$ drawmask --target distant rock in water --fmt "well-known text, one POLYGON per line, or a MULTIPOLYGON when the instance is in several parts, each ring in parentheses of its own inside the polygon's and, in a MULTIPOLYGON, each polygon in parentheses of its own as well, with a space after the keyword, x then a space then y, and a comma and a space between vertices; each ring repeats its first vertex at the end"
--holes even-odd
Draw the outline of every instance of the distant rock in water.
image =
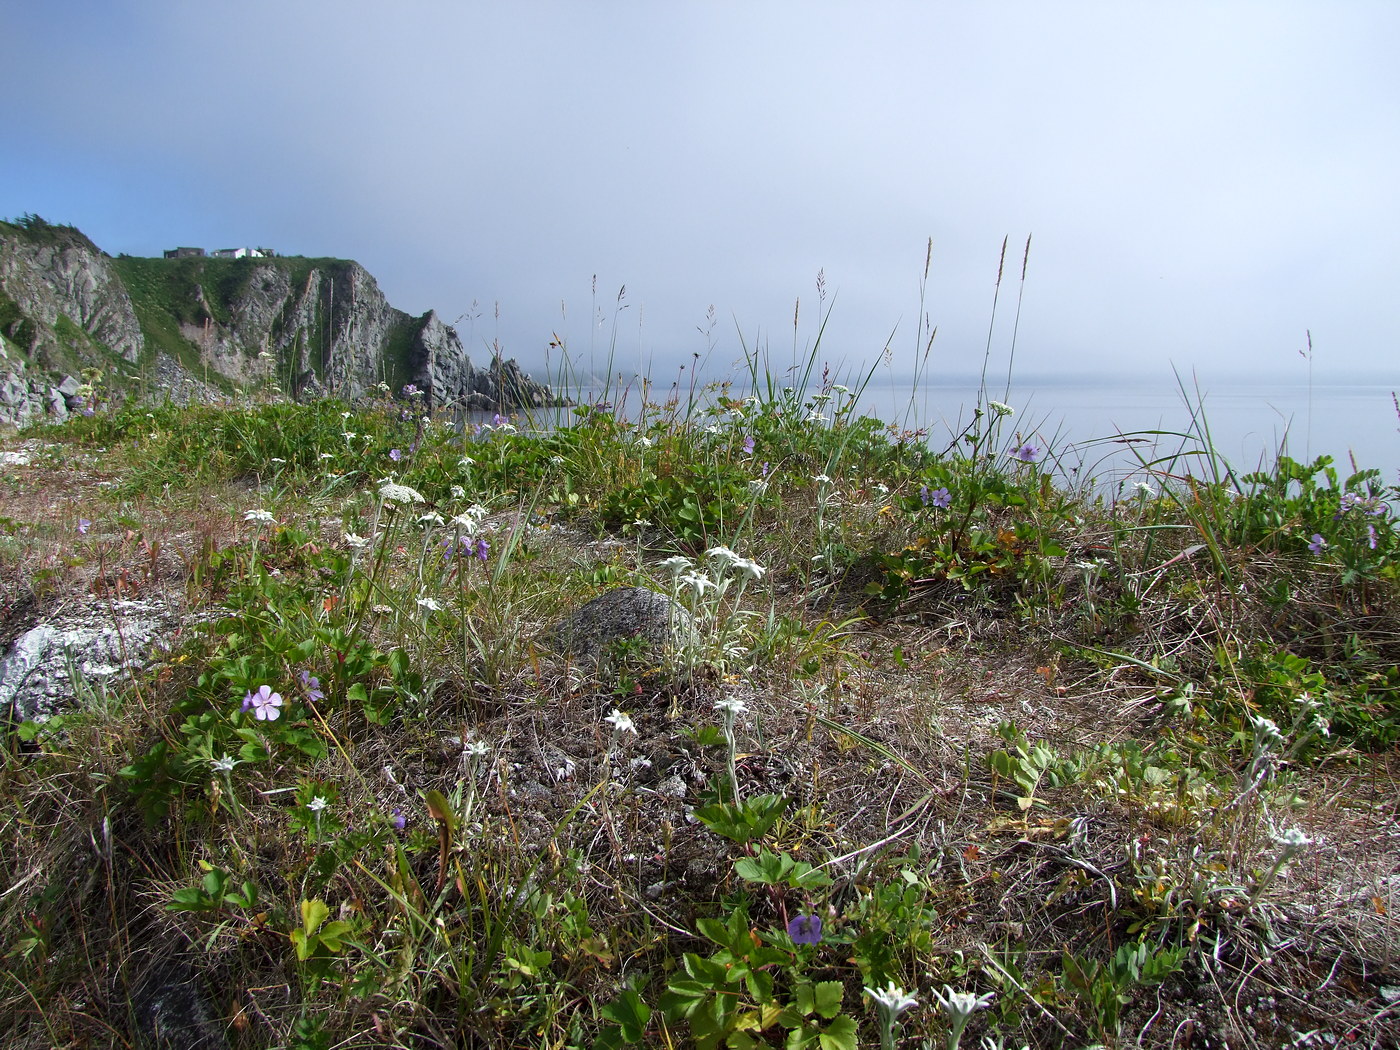
POLYGON ((472 363, 454 328, 431 311, 417 318, 391 307, 371 274, 354 261, 294 256, 220 258, 198 255, 164 258, 109 257, 78 230, 29 216, 0 224, 0 423, 19 425, 81 409, 82 399, 58 389, 65 378, 75 390, 84 368, 96 371, 111 396, 137 391, 153 399, 208 400, 240 391, 275 390, 304 399, 328 396, 356 399, 384 383, 396 393, 409 383, 420 389, 429 407, 505 411, 560 403, 548 387, 531 379, 515 361, 497 356, 482 368, 472 363))

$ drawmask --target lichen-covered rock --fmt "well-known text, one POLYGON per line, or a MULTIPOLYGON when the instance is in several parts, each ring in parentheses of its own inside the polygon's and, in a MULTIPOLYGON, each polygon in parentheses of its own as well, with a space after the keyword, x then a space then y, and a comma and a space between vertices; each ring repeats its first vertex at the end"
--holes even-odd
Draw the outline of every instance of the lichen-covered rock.
POLYGON ((132 997, 131 1009, 140 1046, 152 1050, 227 1050, 228 1044, 224 1026, 210 1003, 200 975, 183 961, 171 960, 159 964, 141 981, 132 997))
POLYGON ((81 691, 115 683, 145 662, 153 648, 172 633, 176 621, 172 610, 150 601, 119 600, 67 611, 60 619, 38 624, 19 637, 0 666, 0 713, 11 713, 14 721, 43 721, 76 705, 81 691))
POLYGON ((645 588, 625 587, 609 591, 590 601, 564 619, 551 630, 550 637, 553 646, 572 655, 598 659, 612 643, 632 639, 640 639, 655 645, 673 645, 688 639, 693 624, 688 612, 671 597, 645 588))

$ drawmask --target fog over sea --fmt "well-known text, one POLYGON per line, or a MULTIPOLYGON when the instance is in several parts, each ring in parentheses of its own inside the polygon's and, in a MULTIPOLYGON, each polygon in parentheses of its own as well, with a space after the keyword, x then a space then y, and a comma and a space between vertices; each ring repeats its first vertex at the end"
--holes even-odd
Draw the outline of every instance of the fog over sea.
MULTIPOLYGON (((1357 469, 1377 468, 1385 485, 1400 483, 1400 425, 1393 392, 1400 391, 1400 370, 1380 369, 1367 373, 1307 379, 1305 366, 1277 375, 1179 376, 1167 371, 1164 378, 1103 375, 1013 375, 1008 392, 1005 374, 987 377, 987 397, 1011 405, 1016 413, 1002 422, 1001 447, 1010 448, 1014 439, 1041 448, 1044 462, 1073 483, 1092 482, 1107 495, 1121 483, 1144 477, 1139 457, 1150 462, 1180 451, 1201 448, 1196 420, 1209 429, 1212 446, 1239 475, 1273 465, 1280 451, 1303 463, 1331 454, 1341 480, 1357 469), (1189 440, 1169 433, 1151 435, 1148 430, 1193 435, 1189 440), (1123 435, 1147 439, 1129 443, 1118 440, 1123 435)), ((978 401, 979 381, 976 375, 911 380, 876 367, 864 388, 856 410, 906 430, 924 430, 929 447, 944 450, 968 426, 978 401)), ((637 381, 616 376, 606 395, 629 415, 636 415, 637 381)), ((674 391, 687 401, 689 378, 677 384, 653 379, 650 400, 663 403, 674 391)), ((1208 469, 1187 456, 1178 460, 1175 470, 1204 476, 1208 469)), ((748 375, 731 373, 730 396, 743 397, 747 392, 748 375)), ((857 388, 861 377, 847 373, 839 381, 857 388)), ((716 377, 697 376, 697 400, 704 400, 698 389, 716 377)), ((598 397, 573 393, 580 402, 598 397)))
MULTIPOLYGON (((1396 484, 1400 460, 1400 424, 1392 392, 1400 389, 1400 373, 1379 373, 1309 382, 1268 376, 1181 377, 1185 393, 1171 374, 1161 384, 1142 377, 1014 377, 1008 393, 1004 376, 987 382, 988 396, 1013 406, 1017 413, 1004 421, 1003 432, 1050 452, 1062 472, 1077 479, 1096 477, 1101 488, 1129 475, 1142 476, 1138 455, 1150 461, 1184 448, 1200 448, 1200 442, 1144 430, 1198 434, 1192 415, 1209 429, 1212 446, 1239 473, 1272 466, 1279 451, 1306 463, 1324 454, 1333 456, 1340 479, 1351 475, 1353 455, 1358 469, 1379 468, 1384 484, 1396 484), (1115 440, 1121 434, 1150 439, 1129 445, 1115 440)), ((921 382, 918 388, 876 372, 862 395, 860 409, 888 421, 929 429, 929 445, 943 449, 968 424, 979 395, 975 377, 953 382, 921 382)))

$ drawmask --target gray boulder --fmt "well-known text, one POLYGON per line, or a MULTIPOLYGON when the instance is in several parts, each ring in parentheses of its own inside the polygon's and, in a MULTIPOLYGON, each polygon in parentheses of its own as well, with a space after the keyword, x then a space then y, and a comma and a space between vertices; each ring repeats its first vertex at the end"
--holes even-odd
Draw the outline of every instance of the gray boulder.
POLYGON ((692 624, 689 613, 671 597, 645 588, 623 587, 606 592, 582 606, 554 627, 550 635, 554 647, 573 655, 596 659, 600 658, 612 643, 639 638, 652 645, 665 646, 683 643, 690 635, 692 624))
POLYGON ((0 666, 0 717, 9 714, 15 722, 43 721, 76 705, 82 693, 125 679, 133 669, 142 666, 157 643, 169 637, 175 625, 174 612, 153 601, 119 600, 70 611, 60 619, 37 625, 19 637, 0 666))
POLYGON ((226 1050, 229 1046, 224 1029, 209 1001, 200 975, 182 961, 174 960, 160 964, 148 974, 135 991, 131 1004, 139 1046, 153 1050, 226 1050))

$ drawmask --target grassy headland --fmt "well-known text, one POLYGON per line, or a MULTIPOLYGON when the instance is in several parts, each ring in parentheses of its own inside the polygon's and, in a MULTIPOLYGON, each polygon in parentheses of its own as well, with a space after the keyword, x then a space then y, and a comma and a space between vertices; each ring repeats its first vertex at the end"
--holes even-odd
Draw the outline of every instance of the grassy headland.
POLYGON ((836 385, 794 392, 756 372, 746 397, 725 386, 644 405, 631 419, 583 406, 558 428, 519 419, 464 434, 391 404, 125 409, 34 434, 36 461, 4 473, 4 610, 164 593, 188 610, 177 648, 120 694, 88 688, 72 713, 7 737, 0 825, 0 1017, 6 1046, 127 1045, 126 999, 155 954, 179 954, 201 973, 234 1047, 779 1046, 1196 1046, 1389 1045, 1400 966, 1396 743, 1400 733, 1394 488, 1372 471, 1341 478, 1326 460, 1240 477, 1202 448, 1208 471, 1151 461, 1116 494, 1058 487, 1012 409, 988 400, 946 453, 852 410, 855 395, 836 385), (600 591, 626 583, 672 593, 693 612, 696 630, 664 653, 621 640, 597 667, 550 649, 548 626, 600 591))

